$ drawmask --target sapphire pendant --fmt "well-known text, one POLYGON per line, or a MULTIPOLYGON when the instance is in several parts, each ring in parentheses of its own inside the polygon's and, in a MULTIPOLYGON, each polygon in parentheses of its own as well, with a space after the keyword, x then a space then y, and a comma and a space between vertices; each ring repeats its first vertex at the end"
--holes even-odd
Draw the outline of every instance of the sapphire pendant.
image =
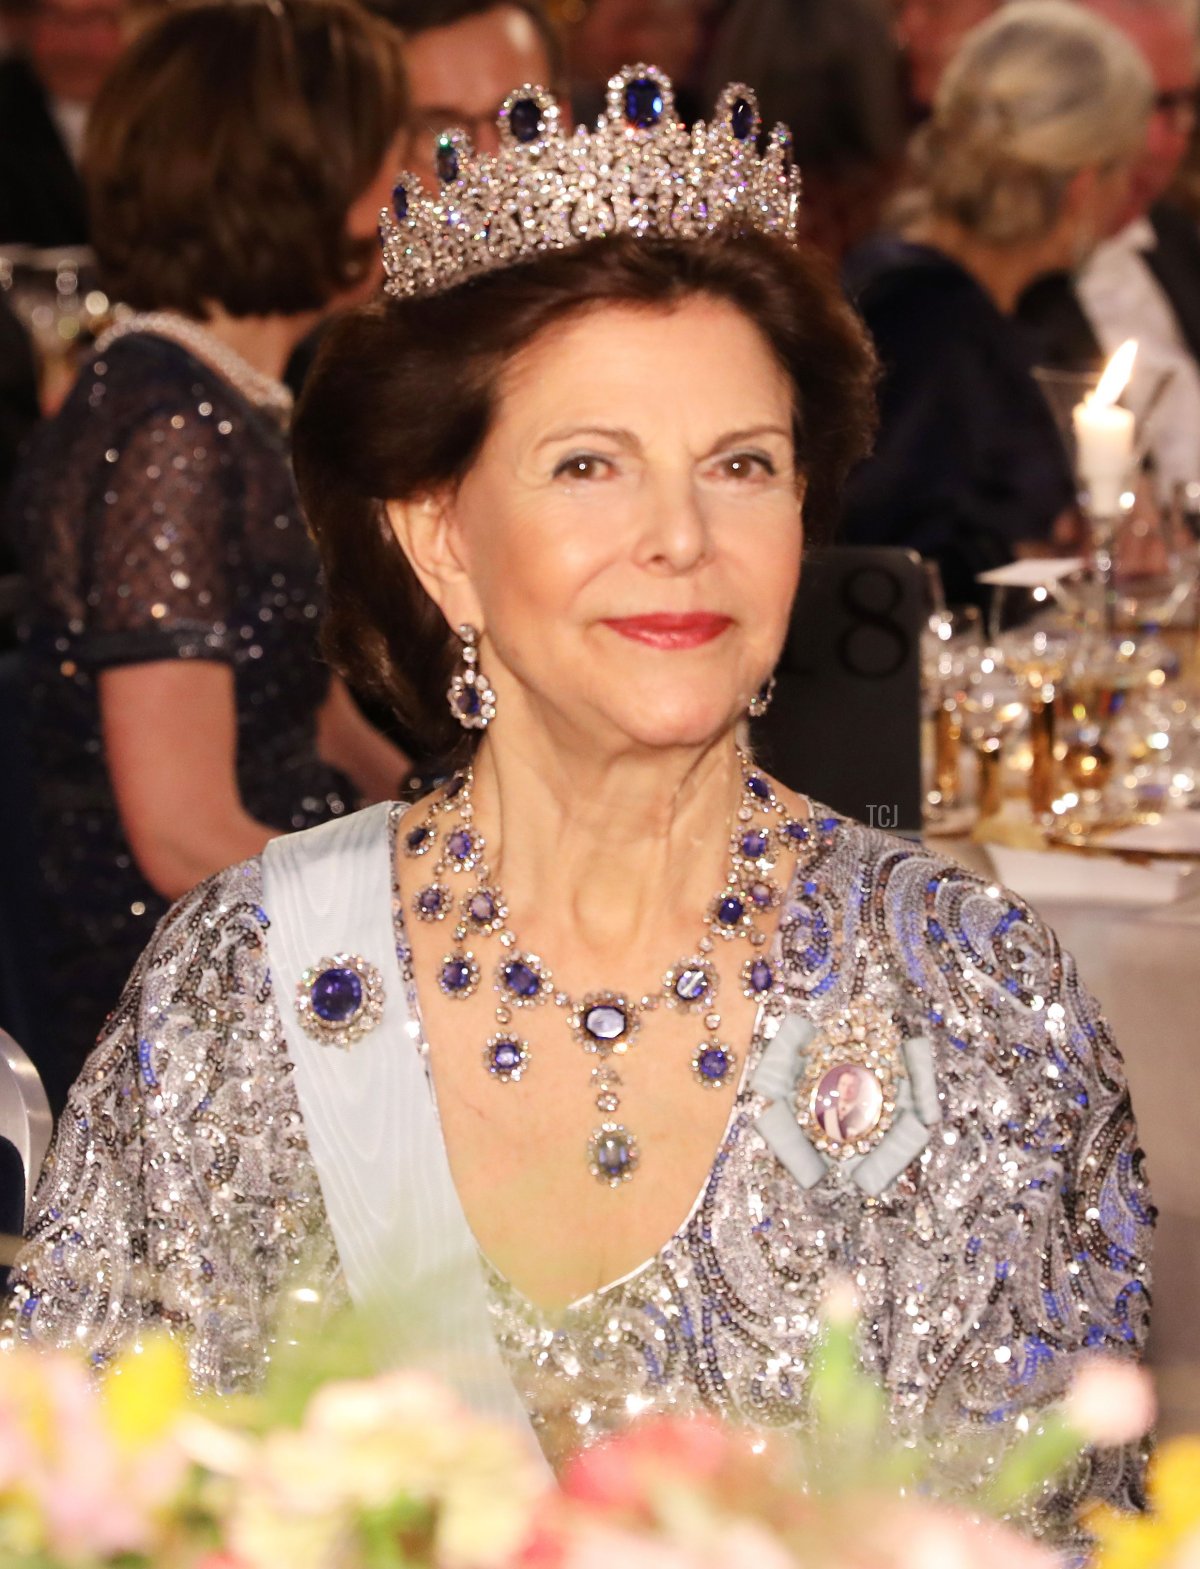
POLYGON ((639 1163, 639 1151, 636 1139, 620 1124, 607 1121, 594 1131, 588 1145, 588 1158, 589 1168, 596 1179, 612 1188, 616 1188, 631 1179, 639 1163))

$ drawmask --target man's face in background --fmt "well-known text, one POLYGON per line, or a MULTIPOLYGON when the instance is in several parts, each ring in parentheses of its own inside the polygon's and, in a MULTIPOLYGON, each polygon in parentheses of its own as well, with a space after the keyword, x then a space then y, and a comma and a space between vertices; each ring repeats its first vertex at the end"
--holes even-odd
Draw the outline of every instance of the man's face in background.
POLYGON ((492 155, 499 149, 496 116, 502 102, 513 89, 528 82, 552 88, 551 65, 541 34, 531 17, 519 7, 501 3, 483 13, 421 32, 404 44, 413 106, 412 123, 404 163, 423 179, 431 168, 433 140, 440 131, 456 126, 467 133, 477 151, 492 155))

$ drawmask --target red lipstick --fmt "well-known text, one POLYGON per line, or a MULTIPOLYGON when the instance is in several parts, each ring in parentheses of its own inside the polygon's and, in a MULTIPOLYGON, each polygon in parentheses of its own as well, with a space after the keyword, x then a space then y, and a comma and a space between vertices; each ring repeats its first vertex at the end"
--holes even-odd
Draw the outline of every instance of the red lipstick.
POLYGON ((661 613, 638 616, 606 619, 604 624, 622 636, 660 650, 684 650, 698 647, 717 638, 732 624, 732 617, 709 612, 693 612, 683 614, 661 613))

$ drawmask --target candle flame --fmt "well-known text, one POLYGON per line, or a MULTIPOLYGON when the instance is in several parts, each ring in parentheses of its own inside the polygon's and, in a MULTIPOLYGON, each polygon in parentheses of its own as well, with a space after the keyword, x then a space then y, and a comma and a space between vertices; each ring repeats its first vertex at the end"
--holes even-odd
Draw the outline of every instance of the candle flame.
POLYGON ((1121 344, 1111 357, 1096 387, 1086 400, 1092 407, 1105 408, 1113 406, 1125 389, 1130 379, 1138 350, 1137 340, 1130 339, 1121 344))

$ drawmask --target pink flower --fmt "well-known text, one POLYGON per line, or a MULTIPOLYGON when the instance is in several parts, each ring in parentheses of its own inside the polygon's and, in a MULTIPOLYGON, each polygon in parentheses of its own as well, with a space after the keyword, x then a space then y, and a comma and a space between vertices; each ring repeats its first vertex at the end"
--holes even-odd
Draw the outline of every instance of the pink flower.
POLYGON ((1059 1556, 1000 1523, 979 1520, 945 1505, 903 1502, 884 1507, 860 1555, 855 1549, 854 1534, 847 1537, 845 1563, 859 1569, 1057 1569, 1059 1556))
POLYGON ((1092 1444, 1105 1447, 1118 1446, 1138 1440, 1149 1431, 1155 1419, 1155 1400, 1152 1381, 1144 1369, 1126 1360, 1097 1357, 1082 1364, 1063 1403, 1063 1413, 1067 1421, 1092 1444))
POLYGON ((678 1478, 699 1491, 722 1474, 738 1446, 728 1430, 709 1418, 678 1418, 661 1416, 649 1418, 617 1436, 582 1451, 570 1461, 559 1479, 566 1497, 596 1508, 641 1512, 650 1506, 656 1485, 666 1478, 678 1478))
POLYGON ((842 1327, 855 1325, 860 1311, 860 1298, 855 1282, 849 1275, 840 1273, 830 1277, 822 1304, 822 1315, 829 1324, 842 1327))
POLYGON ((132 1454, 123 1453, 107 1423, 86 1365, 67 1353, 19 1349, 6 1354, 0 1384, 0 1486, 18 1489, 32 1504, 49 1554, 69 1561, 83 1557, 104 1557, 148 1548, 152 1541, 155 1513, 178 1488, 187 1463, 168 1441, 132 1454))
POLYGON ((685 1541, 627 1531, 601 1523, 592 1524, 569 1535, 561 1545, 561 1556, 555 1561, 559 1569, 635 1569, 752 1569, 797 1569, 796 1562, 775 1538, 754 1523, 743 1521, 717 1526, 702 1538, 685 1541))

